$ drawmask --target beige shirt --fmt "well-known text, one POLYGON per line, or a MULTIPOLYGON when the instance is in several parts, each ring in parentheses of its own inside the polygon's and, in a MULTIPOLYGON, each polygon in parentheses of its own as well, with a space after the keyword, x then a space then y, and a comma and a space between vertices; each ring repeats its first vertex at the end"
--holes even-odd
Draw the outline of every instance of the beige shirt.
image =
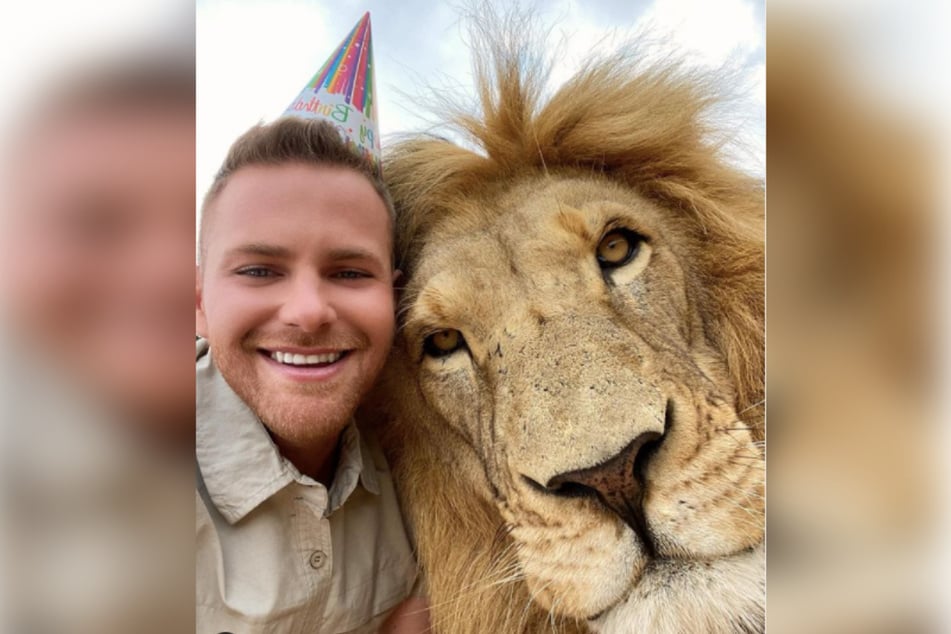
POLYGON ((375 633, 390 610, 411 594, 417 570, 397 502, 392 480, 381 451, 351 424, 342 432, 338 467, 330 490, 298 470, 282 457, 260 420, 222 379, 202 341, 196 369, 196 450, 198 465, 197 516, 196 634, 244 633, 375 633))

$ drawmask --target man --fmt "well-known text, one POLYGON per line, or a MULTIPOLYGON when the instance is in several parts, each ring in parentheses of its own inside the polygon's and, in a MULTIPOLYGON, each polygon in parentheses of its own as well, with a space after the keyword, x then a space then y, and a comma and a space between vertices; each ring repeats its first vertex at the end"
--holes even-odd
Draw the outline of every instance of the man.
POLYGON ((199 470, 197 620, 199 634, 225 632, 354 632, 421 631, 429 625, 414 603, 403 606, 409 617, 383 624, 392 609, 409 596, 417 571, 383 455, 353 424, 352 415, 384 364, 394 335, 393 212, 382 181, 371 164, 350 151, 332 123, 288 117, 247 131, 232 147, 203 204, 195 318, 200 337, 197 366, 196 447, 199 470))

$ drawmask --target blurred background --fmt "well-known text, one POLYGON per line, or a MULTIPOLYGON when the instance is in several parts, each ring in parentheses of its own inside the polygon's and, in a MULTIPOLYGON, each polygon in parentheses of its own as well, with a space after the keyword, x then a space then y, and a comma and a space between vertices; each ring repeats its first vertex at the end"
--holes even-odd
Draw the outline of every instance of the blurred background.
MULTIPOLYGON (((196 206, 232 140, 250 125, 278 117, 366 9, 371 11, 384 148, 395 134, 433 129, 421 98, 427 90, 472 92, 461 7, 451 3, 297 0, 151 0, 88 2, 24 2, 0 20, 0 252, 5 270, 0 292, 0 632, 190 632, 193 618, 193 381, 191 356, 196 206)), ((650 31, 656 55, 675 49, 697 67, 722 72, 732 83, 720 113, 730 160, 767 181, 768 631, 775 632, 949 632, 948 480, 951 432, 947 423, 948 196, 949 8, 942 3, 850 2, 717 0, 561 1, 537 4, 561 53, 552 88, 570 75, 587 52, 613 48, 634 34, 650 31)))
POLYGON ((947 383, 947 257, 948 79, 942 67, 951 57, 947 41, 948 9, 946 3, 861 2, 823 3, 771 1, 767 19, 767 184, 768 630, 772 632, 951 632, 947 618, 948 578, 948 427, 941 403, 947 383))
POLYGON ((0 432, 0 632, 99 633, 190 632, 194 619, 193 495, 194 385, 192 372, 194 260, 195 133, 194 5, 164 1, 146 2, 37 2, 5 7, 0 23, 0 94, 0 256, 5 274, 0 281, 0 366, 2 390, 0 432))

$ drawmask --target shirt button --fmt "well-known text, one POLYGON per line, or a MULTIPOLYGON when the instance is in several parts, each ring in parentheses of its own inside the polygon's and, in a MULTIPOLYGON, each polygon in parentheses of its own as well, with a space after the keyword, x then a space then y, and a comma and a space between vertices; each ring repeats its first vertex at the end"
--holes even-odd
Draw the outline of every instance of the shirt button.
POLYGON ((325 564, 327 556, 324 552, 320 550, 316 550, 310 555, 309 559, 309 563, 312 568, 316 570, 321 568, 325 564))

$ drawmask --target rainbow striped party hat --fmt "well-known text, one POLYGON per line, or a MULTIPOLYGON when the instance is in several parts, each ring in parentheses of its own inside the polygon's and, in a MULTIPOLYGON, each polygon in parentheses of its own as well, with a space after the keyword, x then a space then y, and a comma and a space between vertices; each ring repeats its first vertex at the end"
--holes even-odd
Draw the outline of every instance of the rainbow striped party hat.
POLYGON ((284 115, 327 120, 334 123, 351 149, 374 165, 378 173, 381 168, 381 155, 371 34, 370 15, 367 11, 290 106, 285 110, 284 115))

